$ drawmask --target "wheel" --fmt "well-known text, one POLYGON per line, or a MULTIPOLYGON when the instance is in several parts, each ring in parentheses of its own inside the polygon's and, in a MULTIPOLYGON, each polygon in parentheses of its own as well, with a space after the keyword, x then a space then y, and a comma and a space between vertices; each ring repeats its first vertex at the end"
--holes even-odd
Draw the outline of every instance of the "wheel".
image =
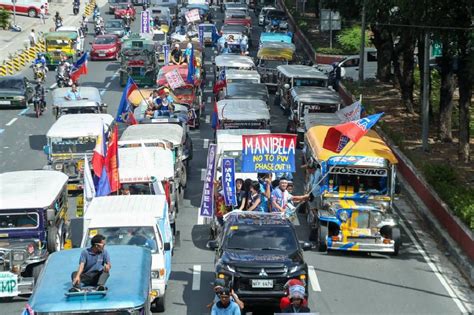
POLYGON ((28 16, 32 18, 37 16, 37 13, 35 9, 34 8, 30 8, 28 11, 28 16))
POLYGON ((44 269, 44 264, 39 264, 32 267, 32 276, 34 279, 34 284, 36 285, 38 279, 40 275, 42 270, 44 269))
POLYGON ((319 225, 318 232, 318 250, 322 252, 328 251, 327 250, 327 243, 328 227, 323 225, 319 225))
POLYGON ((151 311, 154 312, 164 312, 165 310, 165 299, 166 295, 165 293, 162 297, 158 298, 158 300, 152 303, 151 307, 151 311))
POLYGON ((35 113, 37 118, 39 118, 41 114, 41 108, 39 102, 35 102, 34 105, 35 113))
POLYGON ((55 226, 51 226, 48 228, 47 235, 47 248, 49 253, 52 253, 60 250, 61 248, 61 239, 58 232, 58 228, 55 226))
POLYGON ((399 252, 401 245, 401 237, 400 230, 397 228, 392 228, 391 233, 391 239, 394 240, 395 244, 394 245, 394 251, 392 254, 392 256, 396 256, 400 253, 399 252))
POLYGON ((182 175, 181 186, 184 188, 186 188, 187 184, 187 170, 185 165, 183 165, 182 168, 182 175))
POLYGON ((171 227, 173 236, 177 235, 176 234, 176 223, 175 222, 171 224, 171 227))

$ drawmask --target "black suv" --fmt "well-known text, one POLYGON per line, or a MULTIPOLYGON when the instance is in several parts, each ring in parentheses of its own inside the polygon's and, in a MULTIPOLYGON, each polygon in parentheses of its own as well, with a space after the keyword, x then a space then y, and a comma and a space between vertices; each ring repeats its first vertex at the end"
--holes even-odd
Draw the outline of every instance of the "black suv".
POLYGON ((216 277, 231 283, 234 290, 243 301, 251 305, 270 304, 278 303, 280 298, 284 296, 284 284, 291 279, 299 279, 307 283, 308 268, 303 256, 303 250, 311 249, 311 244, 307 243, 300 244, 297 238, 295 230, 291 222, 276 214, 271 214, 239 211, 229 213, 226 218, 224 227, 216 240, 209 241, 207 247, 216 250, 215 266, 216 270, 216 277))

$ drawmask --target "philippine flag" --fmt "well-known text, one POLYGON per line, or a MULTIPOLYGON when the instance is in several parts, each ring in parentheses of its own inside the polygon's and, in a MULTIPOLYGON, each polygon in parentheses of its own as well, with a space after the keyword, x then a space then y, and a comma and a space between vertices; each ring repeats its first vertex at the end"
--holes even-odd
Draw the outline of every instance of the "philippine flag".
POLYGON ((217 102, 214 102, 214 106, 211 118, 211 125, 212 129, 218 129, 219 125, 218 115, 218 111, 217 102))
POLYGON ((107 147, 105 131, 104 128, 102 133, 97 139, 96 145, 93 151, 92 164, 93 171, 95 175, 95 176, 100 177, 102 173, 102 171, 104 167, 107 148, 107 147))
POLYGON ((133 113, 133 109, 128 99, 130 95, 131 95, 133 91, 138 90, 138 86, 133 80, 133 79, 129 77, 126 85, 123 92, 119 105, 117 114, 115 120, 118 122, 125 122, 132 125, 137 124, 136 120, 133 113))
POLYGON ((73 64, 71 72, 70 77, 73 82, 77 81, 81 75, 86 74, 88 73, 87 62, 88 57, 89 53, 85 52, 77 61, 77 62, 73 64))
POLYGON ((376 123, 381 117, 385 113, 379 113, 377 114, 371 115, 361 119, 334 126, 329 128, 323 144, 323 148, 327 149, 334 152, 339 153, 347 144, 350 140, 355 143, 361 139, 376 123))

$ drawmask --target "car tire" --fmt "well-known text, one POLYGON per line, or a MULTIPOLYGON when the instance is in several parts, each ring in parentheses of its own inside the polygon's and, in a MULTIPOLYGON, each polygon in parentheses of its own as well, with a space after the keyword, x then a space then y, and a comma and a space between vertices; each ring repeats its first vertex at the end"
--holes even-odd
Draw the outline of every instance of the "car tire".
POLYGON ((394 242, 394 251, 392 254, 392 256, 398 256, 401 245, 401 234, 399 228, 392 228, 391 233, 391 238, 394 242))
POLYGON ((41 273, 44 268, 44 264, 42 263, 40 264, 38 264, 32 267, 32 276, 34 280, 35 286, 41 273))
POLYGON ((152 303, 151 310, 153 312, 164 312, 165 310, 165 300, 166 294, 165 294, 160 298, 156 301, 157 302, 152 303))
POLYGON ((61 247, 61 238, 58 232, 58 228, 55 226, 51 226, 48 228, 47 235, 47 248, 49 253, 54 253, 52 252, 60 251, 61 247))
POLYGON ((31 17, 32 18, 37 16, 37 12, 34 8, 30 8, 29 10, 28 8, 28 17, 31 17))
POLYGON ((321 252, 326 252, 327 250, 327 243, 328 227, 323 225, 319 225, 318 232, 318 250, 321 252))

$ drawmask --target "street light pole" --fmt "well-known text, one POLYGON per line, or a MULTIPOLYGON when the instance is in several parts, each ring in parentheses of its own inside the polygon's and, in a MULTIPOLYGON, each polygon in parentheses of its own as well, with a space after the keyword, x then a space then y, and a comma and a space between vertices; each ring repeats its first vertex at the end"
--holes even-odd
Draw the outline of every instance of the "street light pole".
POLYGON ((13 6, 13 25, 16 26, 16 1, 18 0, 12 0, 13 6))
POLYGON ((363 0, 362 9, 362 15, 361 36, 361 42, 359 58, 359 85, 361 85, 364 79, 364 65, 365 45, 365 39, 366 19, 366 11, 365 13, 366 7, 366 0, 363 0))
POLYGON ((429 34, 427 30, 425 30, 424 39, 424 55, 423 78, 423 88, 422 111, 422 147, 425 152, 429 151, 428 137, 429 133, 429 76, 430 72, 429 63, 429 57, 430 43, 429 34))

